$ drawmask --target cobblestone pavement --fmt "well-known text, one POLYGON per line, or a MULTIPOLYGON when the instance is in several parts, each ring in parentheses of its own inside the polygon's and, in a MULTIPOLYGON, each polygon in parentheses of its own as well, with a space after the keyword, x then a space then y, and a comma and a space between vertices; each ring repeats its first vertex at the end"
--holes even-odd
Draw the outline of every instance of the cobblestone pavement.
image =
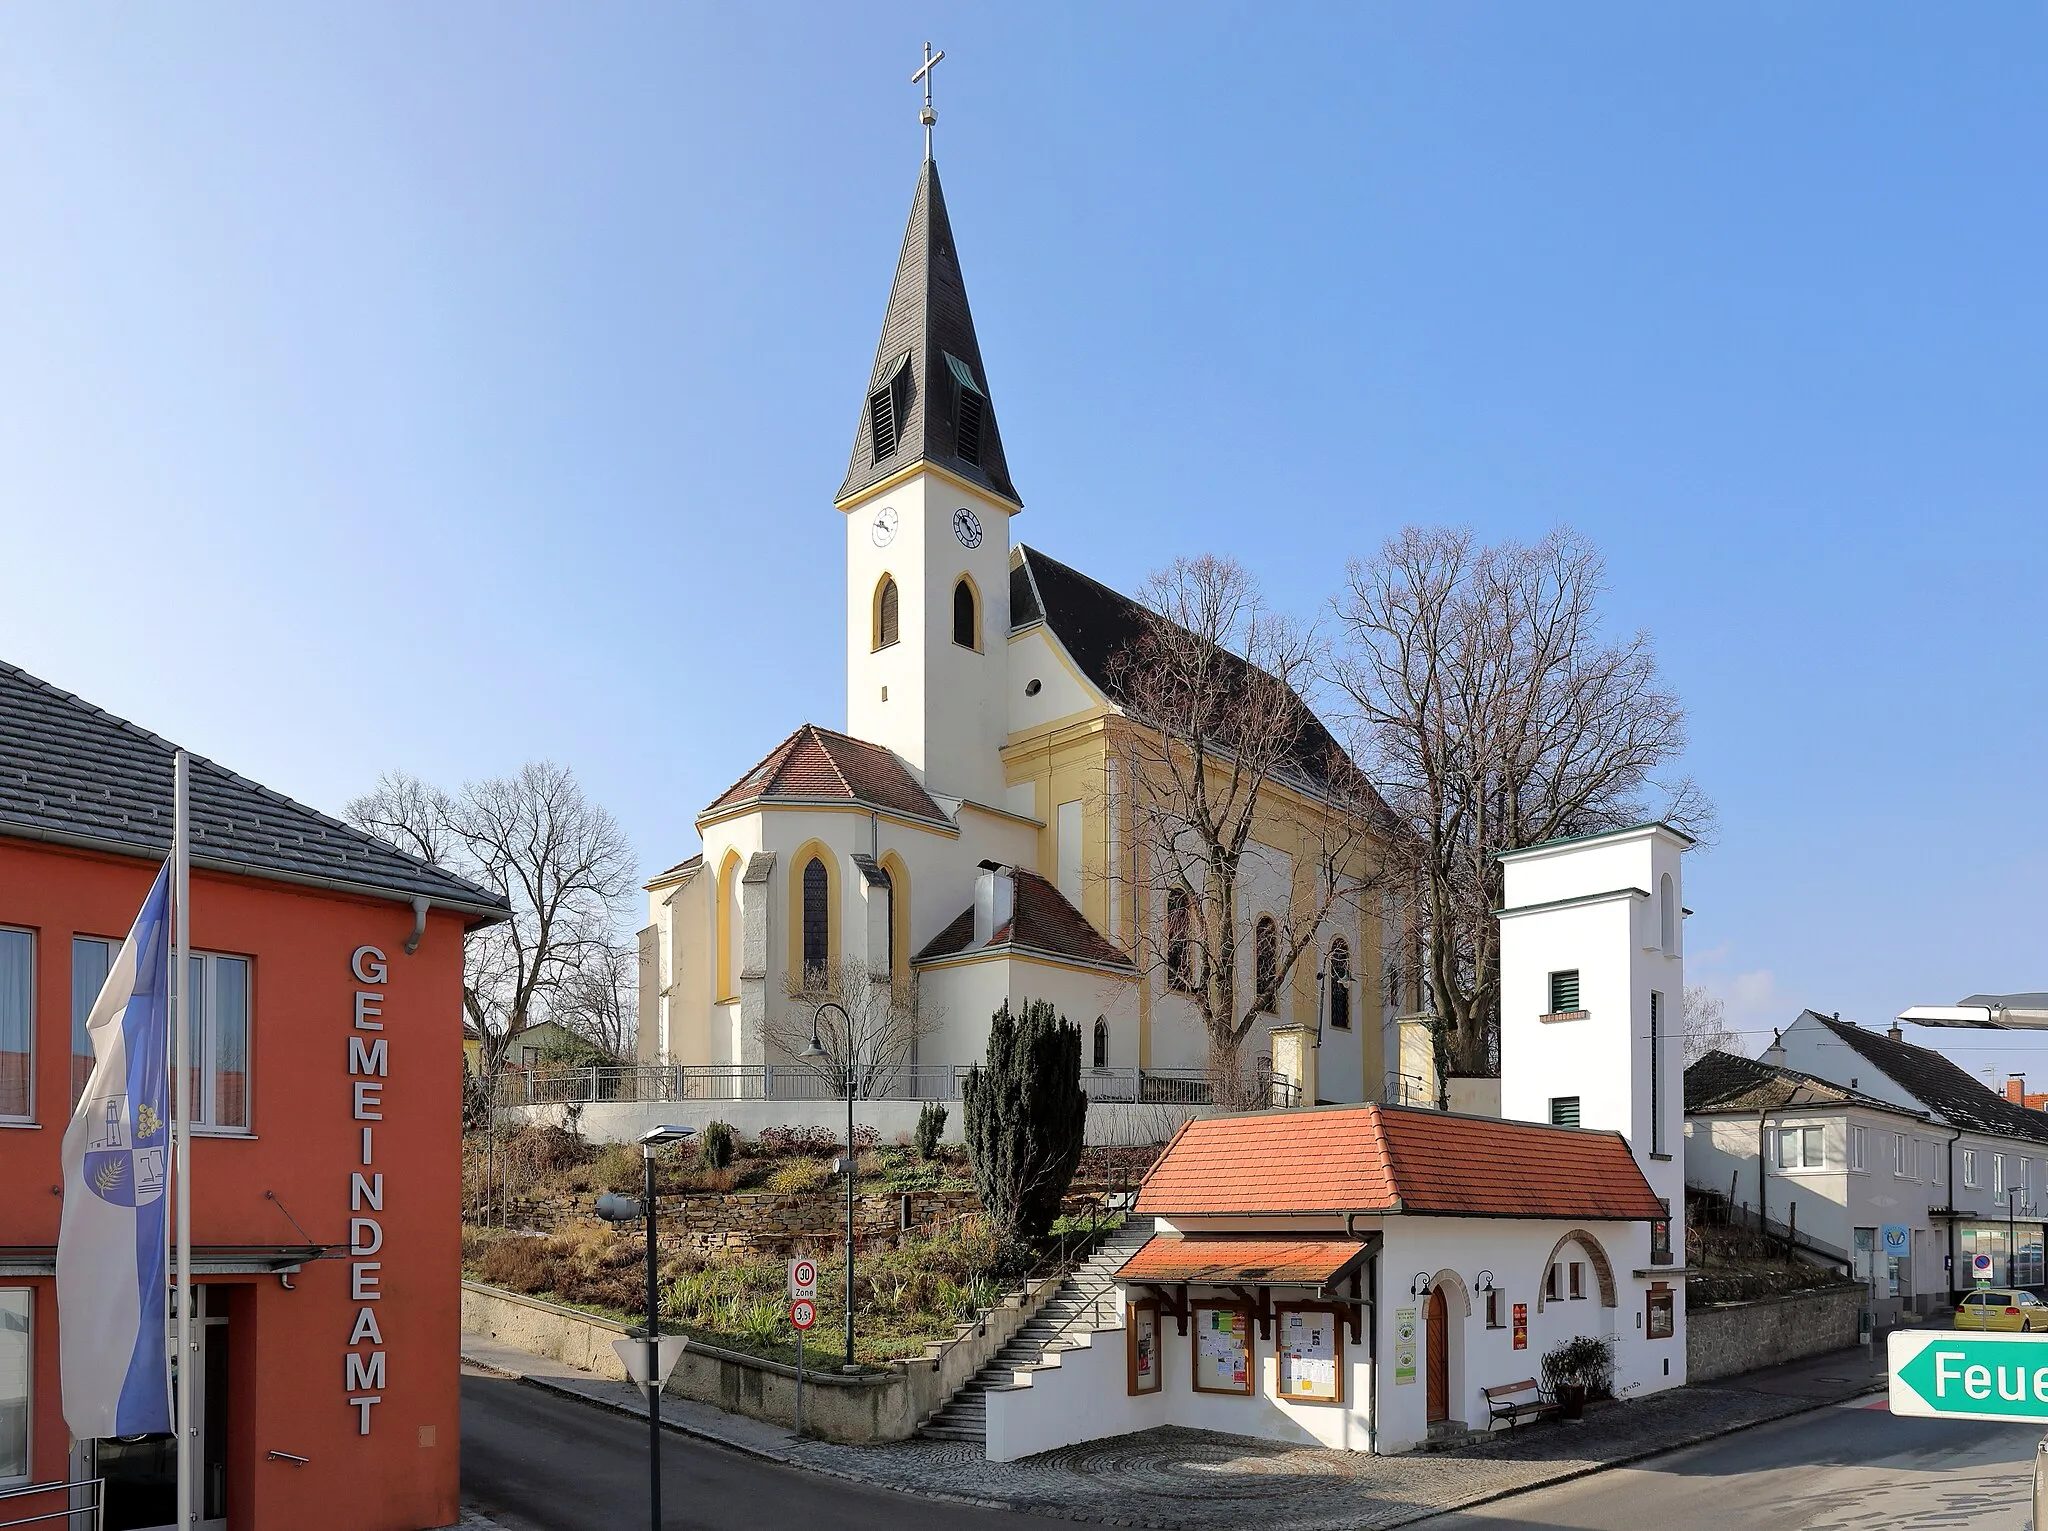
MULTIPOLYGON (((665 1400, 664 1419, 679 1429, 763 1456, 882 1487, 1080 1521, 1199 1530, 1246 1525, 1248 1502, 1284 1503, 1291 1531, 1346 1531, 1391 1527, 1569 1478, 1851 1397, 1883 1383, 1883 1359, 1856 1351, 1737 1379, 1591 1408, 1583 1421, 1532 1425, 1453 1450, 1382 1457, 1169 1428, 1063 1448, 1017 1463, 990 1463, 973 1444, 922 1440, 862 1447, 795 1439, 784 1429, 679 1400, 665 1400)), ((645 1409, 638 1390, 465 1337, 465 1356, 534 1383, 630 1413, 645 1409)))

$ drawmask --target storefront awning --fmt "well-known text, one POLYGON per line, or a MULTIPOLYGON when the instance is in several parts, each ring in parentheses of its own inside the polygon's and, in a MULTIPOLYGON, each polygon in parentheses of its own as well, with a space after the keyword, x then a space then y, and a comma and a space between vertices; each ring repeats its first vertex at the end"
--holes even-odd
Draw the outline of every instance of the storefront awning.
POLYGON ((1286 1239, 1216 1235, 1158 1235, 1149 1240, 1117 1273, 1117 1280, 1126 1283, 1229 1285, 1233 1284, 1327 1286, 1347 1274, 1364 1258, 1370 1245, 1355 1239, 1286 1239))
MULTIPOLYGON (((192 1270, 195 1276, 290 1273, 299 1270, 305 1264, 323 1258, 342 1258, 345 1252, 341 1247, 330 1249, 319 1246, 193 1246, 192 1270)), ((56 1252, 53 1246, 0 1246, 0 1276, 47 1276, 55 1273, 56 1252)))

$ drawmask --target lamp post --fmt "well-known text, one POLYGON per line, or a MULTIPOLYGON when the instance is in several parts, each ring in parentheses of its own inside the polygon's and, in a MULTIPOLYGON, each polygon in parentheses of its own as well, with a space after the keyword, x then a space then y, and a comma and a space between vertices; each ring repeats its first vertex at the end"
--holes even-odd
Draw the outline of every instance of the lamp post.
POLYGON ((845 1343, 843 1372, 857 1372, 854 1350, 854 1245, 855 1189, 854 1100, 856 1081, 851 1018, 837 1002, 825 1001, 814 1009, 812 1038, 800 1057, 808 1061, 826 1060, 830 1056, 822 1044, 819 1031, 820 1018, 828 1010, 837 1012, 842 1025, 846 1048, 844 1085, 847 1109, 847 1156, 845 1162, 846 1196, 845 1234, 845 1343))
POLYGON ((646 1361, 648 1390, 650 1531, 661 1531, 659 1396, 664 1382, 659 1355, 659 1296, 658 1292, 655 1152, 659 1147, 688 1139, 694 1129, 678 1126, 656 1126, 638 1138, 643 1154, 643 1196, 638 1206, 629 1198, 609 1193, 599 1197, 595 1209, 600 1217, 614 1223, 630 1222, 637 1216, 644 1217, 646 1247, 647 1355, 646 1361))

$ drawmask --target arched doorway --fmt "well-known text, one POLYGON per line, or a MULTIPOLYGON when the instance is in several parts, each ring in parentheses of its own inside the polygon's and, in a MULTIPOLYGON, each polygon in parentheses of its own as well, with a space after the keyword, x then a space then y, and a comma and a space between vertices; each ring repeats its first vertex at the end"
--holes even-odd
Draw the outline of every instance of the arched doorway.
POLYGON ((1427 1422, 1432 1425, 1447 1421, 1449 1417, 1450 1376, 1449 1357, 1450 1343, 1448 1306, 1442 1286, 1433 1286, 1428 1295, 1426 1310, 1427 1422))

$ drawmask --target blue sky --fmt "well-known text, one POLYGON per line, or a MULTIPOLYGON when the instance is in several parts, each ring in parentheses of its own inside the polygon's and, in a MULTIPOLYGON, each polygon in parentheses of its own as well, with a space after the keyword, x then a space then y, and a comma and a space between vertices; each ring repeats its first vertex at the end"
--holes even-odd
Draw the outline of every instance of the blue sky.
MULTIPOLYGON (((2038 586, 2048 463, 2048 104, 2038 87, 2048 23, 2039 7, 1705 6, 564 6, 439 4, 0 8, 0 483, 0 656, 330 811, 393 765, 449 782, 557 757, 621 816, 650 870, 693 850, 692 814, 800 720, 842 723, 840 480, 921 148, 909 75, 927 35, 941 47, 939 156, 1030 543, 1126 589, 1173 553, 1233 553, 1291 610, 1314 616, 1354 556, 1410 520, 1525 538, 1569 521, 1606 552, 1613 624, 1648 629, 1693 714, 1690 766, 1719 803, 1722 837, 1689 871, 1691 967, 1755 1027, 1810 1005, 1879 1024, 1903 1005, 2048 984, 2040 943, 2048 876, 2034 789, 2044 751, 2038 586)), ((1970 1069, 2048 1068, 2048 1047, 1966 1035, 1954 1055, 1970 1069)))

